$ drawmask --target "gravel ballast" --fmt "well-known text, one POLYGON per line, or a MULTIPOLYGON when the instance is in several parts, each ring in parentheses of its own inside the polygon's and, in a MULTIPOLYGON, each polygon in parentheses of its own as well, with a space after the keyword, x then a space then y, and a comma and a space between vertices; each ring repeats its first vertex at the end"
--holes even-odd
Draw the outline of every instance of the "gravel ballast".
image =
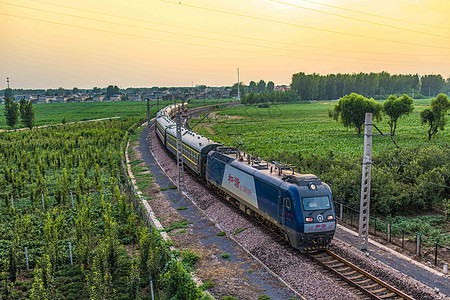
MULTIPOLYGON (((354 289, 328 273, 322 268, 295 249, 289 246, 273 233, 231 205, 209 189, 189 172, 185 170, 185 191, 195 203, 199 207, 230 236, 261 261, 299 293, 308 299, 360 299, 359 295, 355 293, 354 289), (241 232, 235 234, 237 230, 241 232)), ((331 250, 351 261, 362 268, 418 299, 443 299, 431 289, 420 283, 377 261, 373 258, 365 256, 361 251, 337 240, 333 240, 331 250)), ((176 183, 177 169, 175 159, 166 151, 152 129, 151 139, 153 153, 162 168, 171 179, 176 183)))

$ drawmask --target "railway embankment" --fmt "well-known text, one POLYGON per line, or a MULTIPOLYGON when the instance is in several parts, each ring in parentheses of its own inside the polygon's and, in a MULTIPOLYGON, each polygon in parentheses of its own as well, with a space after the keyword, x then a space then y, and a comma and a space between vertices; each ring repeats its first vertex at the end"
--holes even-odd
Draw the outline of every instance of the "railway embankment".
POLYGON ((147 138, 147 129, 143 130, 138 140, 132 141, 128 152, 132 168, 142 174, 151 174, 152 181, 139 180, 140 174, 133 174, 142 196, 147 202, 152 214, 157 220, 172 242, 177 251, 199 258, 194 267, 194 275, 199 278, 212 294, 219 299, 225 296, 232 296, 242 299, 255 299, 262 295, 266 295, 274 299, 299 299, 300 297, 281 283, 269 272, 256 262, 232 240, 227 238, 221 228, 209 218, 184 195, 178 192, 170 179, 159 166, 150 152, 147 138))
MULTIPOLYGON (((363 296, 324 271, 324 270, 296 251, 282 243, 279 238, 254 221, 250 220, 239 211, 219 199, 194 178, 189 176, 185 176, 187 194, 193 197, 193 201, 229 235, 236 240, 245 248, 299 293, 309 299, 358 299, 363 296)), ((342 252, 358 261, 367 268, 377 271, 377 275, 382 279, 418 299, 444 299, 444 295, 437 293, 430 287, 402 273, 387 265, 383 265, 371 256, 367 257, 355 248, 350 247, 344 243, 337 241, 332 244, 337 252, 342 252)), ((164 150, 154 134, 152 142, 155 155, 168 176, 175 179, 177 175, 176 162, 164 150)))

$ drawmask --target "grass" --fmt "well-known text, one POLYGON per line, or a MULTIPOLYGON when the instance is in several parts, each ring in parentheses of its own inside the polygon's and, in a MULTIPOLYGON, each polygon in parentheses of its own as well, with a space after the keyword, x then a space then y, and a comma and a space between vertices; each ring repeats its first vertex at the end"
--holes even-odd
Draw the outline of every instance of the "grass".
POLYGON ((136 160, 132 160, 130 163, 131 166, 136 166, 143 162, 143 160, 139 159, 134 159, 136 160))
MULTIPOLYGON (((59 124, 65 116, 67 122, 72 122, 104 118, 118 117, 122 118, 135 117, 146 117, 147 110, 146 105, 146 101, 119 101, 115 102, 92 102, 70 103, 45 103, 33 104, 35 111, 35 125, 38 126, 52 124, 59 124)), ((0 129, 11 129, 6 124, 4 113, 4 104, 0 104, 0 129)), ((156 113, 157 109, 156 101, 150 101, 151 109, 150 107, 151 114, 156 113)), ((204 101, 196 101, 188 106, 193 107, 203 106, 204 101)), ((213 99, 206 100, 206 105, 217 104, 218 100, 213 99)), ((160 108, 173 103, 169 101, 160 101, 160 108)), ((223 103, 229 102, 232 99, 222 99, 218 102, 223 103)), ((15 128, 22 128, 20 121, 15 128)))
POLYGON ((224 232, 218 232, 216 235, 221 237, 226 235, 226 233, 224 232))
POLYGON ((230 254, 225 252, 219 255, 222 257, 220 258, 227 259, 229 260, 230 254))
MULTIPOLYGON (((239 133, 243 144, 241 149, 258 155, 265 159, 273 159, 279 153, 296 154, 301 154, 302 156, 325 155, 330 153, 354 156, 361 156, 363 152, 363 135, 358 135, 355 129, 346 127, 328 118, 328 110, 332 109, 336 102, 328 101, 273 105, 268 108, 259 108, 255 106, 242 106, 224 109, 216 114, 235 116, 239 118, 220 118, 202 122, 197 129, 199 133, 209 137, 215 141, 230 145, 236 146, 237 144, 234 138, 230 133, 239 133), (215 134, 211 134, 204 126, 211 126, 215 134)), ((400 147, 417 146, 426 146, 433 144, 442 147, 448 147, 450 139, 450 130, 440 131, 431 141, 427 141, 427 127, 420 122, 420 112, 429 104, 430 99, 425 100, 414 100, 415 109, 413 113, 406 117, 399 119, 396 133, 395 140, 400 147)), ((395 147, 389 137, 373 136, 373 154, 395 147)), ((383 121, 375 124, 384 133, 390 133, 388 119, 385 115, 383 121)), ((193 119, 190 124, 196 124, 199 119, 193 119)))
POLYGON ((175 229, 184 229, 188 227, 189 226, 189 222, 185 219, 181 219, 183 220, 176 221, 169 224, 169 227, 164 229, 164 231, 169 232, 175 229))
POLYGON ((161 191, 164 191, 170 189, 176 189, 178 188, 174 185, 169 185, 169 186, 164 188, 160 188, 161 191))
POLYGON ((216 284, 218 283, 212 282, 207 282, 203 283, 203 284, 199 286, 199 289, 203 291, 206 290, 210 289, 218 285, 216 284))
MULTIPOLYGON (((36 126, 51 124, 59 124, 65 115, 67 122, 70 122, 86 120, 102 118, 118 117, 122 118, 133 117, 146 117, 146 102, 124 101, 120 101, 118 102, 94 102, 72 103, 57 103, 47 104, 41 103, 32 105, 35 109, 35 120, 36 126)), ((4 118, 4 106, 3 103, 0 107, 0 129, 9 129, 4 118)), ((152 107, 152 112, 156 112, 156 106, 152 107)), ((17 127, 18 128, 22 127, 20 123, 17 127)), ((167 105, 168 101, 163 102, 167 105)))
POLYGON ((187 210, 187 207, 181 206, 183 207, 178 207, 177 210, 187 210))
POLYGON ((239 228, 232 234, 235 235, 236 235, 249 228, 247 227, 243 228, 239 228))

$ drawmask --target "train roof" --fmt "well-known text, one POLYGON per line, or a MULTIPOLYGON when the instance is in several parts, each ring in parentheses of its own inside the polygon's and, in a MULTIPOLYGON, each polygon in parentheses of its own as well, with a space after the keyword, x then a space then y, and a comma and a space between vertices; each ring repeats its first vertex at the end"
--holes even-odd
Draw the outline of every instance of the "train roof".
POLYGON ((165 128, 171 126, 175 126, 176 124, 169 117, 165 115, 160 115, 162 116, 158 116, 157 119, 158 123, 165 128))
MULTIPOLYGON (((221 146, 222 145, 218 143, 191 130, 187 130, 186 128, 182 127, 181 132, 183 143, 200 152, 204 148, 208 147, 208 148, 221 146)), ((167 133, 171 134, 172 136, 176 137, 176 127, 170 127, 167 129, 167 133)))
POLYGON ((258 156, 255 157, 245 153, 243 153, 236 149, 231 147, 217 147, 215 152, 210 155, 219 158, 237 168, 250 174, 258 174, 259 177, 277 185, 286 182, 298 185, 299 186, 308 186, 312 184, 321 185, 322 181, 315 175, 311 174, 303 174, 295 172, 293 166, 274 161, 275 162, 269 162, 261 160, 258 156))

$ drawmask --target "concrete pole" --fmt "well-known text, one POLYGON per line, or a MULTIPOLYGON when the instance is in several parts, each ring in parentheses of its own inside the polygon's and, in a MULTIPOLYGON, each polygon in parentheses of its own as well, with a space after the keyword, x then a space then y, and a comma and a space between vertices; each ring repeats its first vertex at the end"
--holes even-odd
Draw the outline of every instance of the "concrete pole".
POLYGON ((372 113, 365 113, 364 151, 362 171, 361 196, 360 206, 359 229, 359 236, 358 240, 359 244, 359 249, 363 251, 367 251, 368 247, 369 229, 369 223, 370 193, 371 173, 372 139, 372 121, 373 117, 372 113))

